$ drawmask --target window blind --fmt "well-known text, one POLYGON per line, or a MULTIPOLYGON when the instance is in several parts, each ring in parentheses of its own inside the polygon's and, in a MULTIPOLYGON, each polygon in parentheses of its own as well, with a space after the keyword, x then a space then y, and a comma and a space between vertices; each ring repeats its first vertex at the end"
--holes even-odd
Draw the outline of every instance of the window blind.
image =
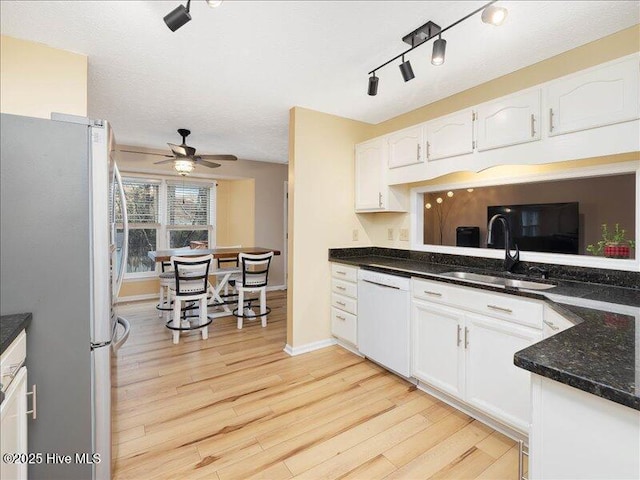
MULTIPOLYGON (((123 179, 123 184, 127 206, 128 221, 132 224, 158 224, 158 200, 159 184, 137 179, 123 179)), ((121 216, 120 214, 118 220, 121 221, 121 216)))
POLYGON ((198 185, 187 185, 169 184, 167 191, 167 205, 168 209, 167 222, 168 225, 195 225, 204 226, 208 225, 209 206, 210 198, 210 187, 198 185))

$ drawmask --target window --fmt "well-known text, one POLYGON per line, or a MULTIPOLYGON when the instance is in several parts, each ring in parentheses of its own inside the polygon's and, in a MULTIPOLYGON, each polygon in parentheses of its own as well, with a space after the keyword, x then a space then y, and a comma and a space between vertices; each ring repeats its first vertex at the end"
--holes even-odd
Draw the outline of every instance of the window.
MULTIPOLYGON (((125 193, 129 226, 128 259, 126 272, 128 278, 154 276, 159 268, 148 256, 148 251, 174 248, 189 247, 194 240, 208 245, 214 243, 213 229, 215 221, 215 183, 189 183, 130 177, 125 177, 123 181, 125 193)), ((123 227, 121 215, 118 215, 119 230, 123 227)))
POLYGON ((155 262, 148 257, 148 251, 157 249, 158 230, 160 226, 158 218, 159 182, 154 182, 138 179, 124 178, 123 183, 127 205, 127 211, 129 226, 128 259, 126 273, 132 273, 155 272, 155 262))
POLYGON ((189 247, 192 241, 206 242, 208 244, 211 224, 210 220, 211 188, 204 185, 170 184, 167 187, 167 223, 169 248, 189 247))

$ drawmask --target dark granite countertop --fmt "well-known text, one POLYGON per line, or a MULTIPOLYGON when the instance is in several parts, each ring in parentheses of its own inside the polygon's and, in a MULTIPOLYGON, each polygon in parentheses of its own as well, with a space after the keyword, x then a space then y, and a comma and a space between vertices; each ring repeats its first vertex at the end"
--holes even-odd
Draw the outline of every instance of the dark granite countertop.
MULTIPOLYGON (((334 249, 329 251, 329 260, 405 277, 413 276, 497 292, 544 300, 552 308, 576 325, 516 353, 513 362, 519 367, 640 411, 640 373, 635 353, 640 350, 640 336, 636 336, 636 323, 640 317, 640 291, 635 272, 618 274, 608 272, 604 275, 594 271, 593 280, 617 279, 614 283, 631 284, 637 288, 620 287, 602 283, 572 280, 569 274, 560 275, 562 279, 551 278, 556 288, 543 291, 529 291, 470 283, 462 280, 438 277, 442 273, 454 270, 505 276, 493 268, 481 268, 477 261, 471 261, 473 268, 465 267, 463 259, 456 260, 448 259, 443 263, 433 263, 421 258, 412 258, 403 251, 388 249, 373 248, 369 249, 334 249)), ((578 278, 582 280, 590 278, 587 269, 582 269, 578 278)), ((517 279, 521 275, 511 275, 517 279)))
POLYGON ((25 329, 29 324, 32 318, 32 313, 23 313, 21 314, 4 315, 0 317, 0 354, 4 353, 4 352, 23 329, 25 329))

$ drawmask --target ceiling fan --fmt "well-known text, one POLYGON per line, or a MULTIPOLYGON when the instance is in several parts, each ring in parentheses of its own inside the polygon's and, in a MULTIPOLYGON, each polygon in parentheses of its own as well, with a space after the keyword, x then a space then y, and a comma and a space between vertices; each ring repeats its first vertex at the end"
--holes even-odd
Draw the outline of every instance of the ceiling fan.
POLYGON ((156 162, 154 164, 174 163, 174 168, 180 175, 185 176, 192 172, 196 165, 201 165, 211 168, 216 168, 222 165, 208 160, 225 161, 236 161, 237 157, 233 155, 223 154, 216 154, 196 155, 196 148, 186 145, 186 137, 190 135, 191 131, 187 129, 178 129, 177 132, 182 138, 182 143, 179 145, 168 143, 173 155, 127 150, 121 150, 122 152, 166 157, 169 159, 156 162))

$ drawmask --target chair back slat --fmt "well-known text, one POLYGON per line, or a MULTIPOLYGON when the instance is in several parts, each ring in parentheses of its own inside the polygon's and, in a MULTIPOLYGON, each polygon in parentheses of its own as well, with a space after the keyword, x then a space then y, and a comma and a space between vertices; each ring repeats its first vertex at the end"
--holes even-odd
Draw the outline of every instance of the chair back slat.
MULTIPOLYGON (((233 257, 221 258, 217 258, 217 264, 218 268, 222 268, 237 267, 239 266, 238 259, 237 255, 233 257)), ((223 249, 240 249, 242 245, 235 245, 231 246, 216 246, 216 248, 223 249)))
POLYGON ((238 257, 241 264, 242 278, 242 283, 243 287, 258 288, 267 286, 268 280, 268 273, 271 260, 274 255, 273 251, 262 255, 256 255, 240 253, 238 257))
POLYGON ((207 255, 198 257, 171 257, 171 261, 174 267, 175 278, 176 282, 176 296, 187 296, 205 294, 208 288, 208 278, 210 266, 213 260, 213 255, 207 255))

